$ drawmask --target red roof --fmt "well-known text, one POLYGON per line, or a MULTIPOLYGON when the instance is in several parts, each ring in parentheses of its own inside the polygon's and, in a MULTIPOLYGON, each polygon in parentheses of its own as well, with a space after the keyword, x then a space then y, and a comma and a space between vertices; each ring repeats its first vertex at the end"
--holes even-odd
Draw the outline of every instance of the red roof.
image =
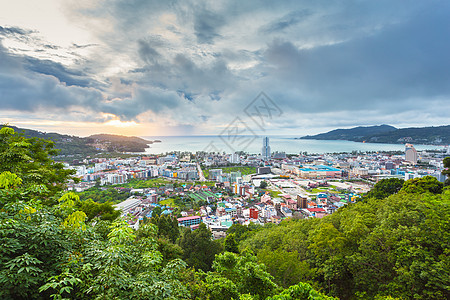
POLYGON ((180 222, 190 220, 200 218, 200 216, 187 216, 189 217, 184 217, 176 219, 179 221, 177 222, 180 222))
POLYGON ((307 208, 308 211, 313 212, 324 212, 326 211, 322 208, 307 208))

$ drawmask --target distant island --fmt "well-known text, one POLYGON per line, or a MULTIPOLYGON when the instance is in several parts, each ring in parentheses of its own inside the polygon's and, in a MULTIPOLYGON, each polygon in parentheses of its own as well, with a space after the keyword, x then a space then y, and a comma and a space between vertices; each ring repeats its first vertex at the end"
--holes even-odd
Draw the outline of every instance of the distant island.
MULTIPOLYGON (((86 137, 82 137, 53 133, 48 133, 30 129, 26 129, 8 125, 8 127, 13 128, 16 132, 23 133, 26 137, 35 138, 43 138, 48 140, 52 140, 55 144, 55 148, 60 150, 59 155, 75 155, 79 154, 84 155, 93 155, 102 152, 108 152, 112 153, 117 152, 131 152, 135 153, 139 152, 143 152, 154 142, 137 137, 131 137, 119 135, 105 134, 97 134, 86 137)), ((0 124, 0 128, 6 126, 0 124)))
POLYGON ((295 139, 333 140, 343 140, 359 142, 396 144, 409 143, 422 144, 445 145, 450 144, 450 125, 434 127, 408 128, 399 129, 389 125, 380 125, 378 126, 356 127, 349 129, 338 129, 315 135, 309 135, 295 139))

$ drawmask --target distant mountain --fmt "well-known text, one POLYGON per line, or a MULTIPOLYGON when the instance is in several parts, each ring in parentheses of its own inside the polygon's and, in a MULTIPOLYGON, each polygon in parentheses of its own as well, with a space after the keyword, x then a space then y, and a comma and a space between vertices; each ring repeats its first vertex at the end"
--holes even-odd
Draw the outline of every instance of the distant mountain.
POLYGON ((150 147, 147 145, 153 143, 152 141, 148 141, 144 139, 137 137, 131 137, 119 135, 105 134, 95 134, 97 135, 92 135, 86 138, 94 146, 99 144, 104 146, 101 148, 110 152, 118 151, 116 152, 144 152, 146 148, 150 147))
POLYGON ((311 136, 304 136, 299 139, 331 140, 345 140, 359 142, 382 143, 389 143, 393 144, 400 143, 430 144, 441 145, 445 145, 450 144, 450 125, 434 127, 410 128, 397 129, 397 128, 387 125, 379 125, 381 126, 359 127, 348 129, 338 129, 329 132, 311 136))
POLYGON ((380 125, 378 126, 372 126, 364 127, 362 126, 349 129, 338 129, 330 131, 326 133, 323 133, 311 136, 310 135, 299 138, 301 139, 329 140, 340 140, 359 141, 363 141, 363 137, 370 136, 381 133, 391 132, 396 130, 396 128, 392 126, 388 125, 380 125))
MULTIPOLYGON (((26 129, 8 125, 8 127, 13 128, 16 132, 23 133, 26 137, 44 138, 42 139, 52 140, 55 144, 55 148, 60 150, 59 155, 73 155, 77 154, 86 155, 93 155, 100 152, 144 152, 148 145, 152 143, 151 141, 147 141, 138 137, 130 137, 118 135, 100 134, 90 136, 86 138, 55 133, 48 133, 30 129, 26 129)), ((0 125, 0 128, 4 127, 6 125, 0 125)))
POLYGON ((445 126, 432 127, 412 128, 408 128, 398 129, 394 131, 381 133, 365 137, 366 142, 383 143, 406 143, 425 144, 446 145, 450 144, 450 124, 445 126))

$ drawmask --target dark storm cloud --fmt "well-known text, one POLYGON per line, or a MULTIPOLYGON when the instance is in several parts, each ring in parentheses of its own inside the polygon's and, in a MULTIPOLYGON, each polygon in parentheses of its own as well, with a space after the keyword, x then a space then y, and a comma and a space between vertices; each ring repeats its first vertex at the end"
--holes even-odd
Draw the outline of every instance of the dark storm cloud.
POLYGON ((199 95, 209 95, 211 100, 220 100, 223 91, 237 86, 237 79, 228 67, 227 62, 221 57, 214 58, 211 63, 206 66, 200 66, 185 54, 178 54, 172 59, 164 60, 157 50, 144 43, 139 52, 140 58, 148 64, 144 67, 132 70, 132 72, 142 73, 143 77, 137 83, 142 86, 152 86, 175 91, 187 99, 192 101, 199 95), (156 61, 156 59, 161 59, 161 61, 156 61))
POLYGON ((169 109, 175 109, 180 105, 182 100, 176 92, 168 91, 156 88, 137 88, 132 98, 128 98, 123 100, 104 103, 103 102, 99 108, 104 112, 111 113, 119 117, 123 120, 133 120, 138 115, 144 112, 151 111, 155 113, 159 113, 169 109))
POLYGON ((95 108, 96 103, 102 99, 101 91, 85 88, 78 86, 68 86, 64 84, 55 76, 29 70, 28 67, 34 63, 34 67, 40 66, 40 69, 45 69, 46 66, 55 73, 59 73, 63 76, 68 76, 63 68, 54 67, 58 64, 45 62, 42 64, 35 61, 31 63, 32 59, 19 57, 10 55, 6 49, 0 44, 0 104, 3 110, 9 110, 36 112, 40 110, 64 110, 75 106, 95 108))
POLYGON ((98 46, 98 44, 87 44, 81 45, 74 43, 72 43, 72 46, 77 49, 84 49, 86 48, 98 46))
POLYGON ((153 47, 151 46, 149 42, 143 40, 139 40, 138 43, 138 53, 140 57, 145 63, 149 64, 153 64, 157 62, 158 58, 162 57, 161 56, 157 50, 153 47))
POLYGON ((133 120, 140 114, 147 111, 158 113, 169 108, 175 108, 180 105, 182 98, 177 92, 167 91, 162 89, 139 87, 134 90, 133 97, 110 101, 106 101, 99 89, 86 87, 88 82, 83 73, 78 71, 68 69, 58 63, 44 60, 40 61, 36 59, 13 56, 0 44, 0 105, 3 110, 9 110, 31 112, 48 111, 69 111, 76 112, 77 108, 83 108, 93 115, 82 120, 99 121, 105 121, 104 117, 95 119, 95 113, 110 113, 118 116, 123 120, 133 120))
POLYGON ((33 31, 25 29, 18 27, 6 27, 0 26, 0 35, 6 36, 13 35, 21 35, 25 36, 30 34, 34 32, 33 31))
POLYGON ((41 60, 29 57, 25 59, 26 62, 24 67, 36 73, 50 75, 56 77, 59 81, 64 83, 69 86, 77 86, 86 87, 91 86, 94 81, 81 71, 69 69, 61 64, 50 60, 41 60))
POLYGON ((271 75, 277 78, 286 86, 291 86, 290 92, 289 104, 311 112, 328 110, 389 109, 393 107, 397 109, 417 109, 424 104, 423 99, 431 99, 439 97, 450 97, 450 61, 447 56, 450 51, 450 40, 445 38, 449 32, 448 9, 439 11, 430 9, 410 18, 407 22, 391 26, 374 35, 332 45, 318 47, 311 49, 299 49, 292 42, 277 40, 268 46, 265 57, 272 66, 271 75), (413 97, 417 101, 408 103, 413 97), (413 107, 406 107, 407 103, 413 107))
POLYGON ((262 26, 260 30, 264 33, 268 34, 281 31, 287 28, 295 25, 305 20, 309 16, 313 13, 312 12, 306 9, 304 10, 303 10, 291 12, 278 19, 263 26, 262 26))
MULTIPOLYGON (((11 49, 0 48, 0 101, 5 109, 33 110, 85 108, 94 114, 111 113, 125 120, 138 120, 140 115, 147 112, 170 118, 170 111, 174 112, 175 123, 184 124, 194 114, 204 122, 228 117, 241 109, 261 91, 268 93, 286 113, 279 126, 288 126, 297 120, 299 114, 321 115, 330 113, 320 121, 336 124, 340 122, 368 122, 365 118, 370 111, 371 120, 386 120, 387 115, 402 112, 409 116, 424 111, 425 105, 429 116, 436 116, 450 108, 446 102, 450 97, 450 52, 449 25, 450 3, 442 1, 396 1, 392 0, 339 2, 331 1, 244 1, 206 2, 193 0, 181 1, 111 0, 78 12, 84 26, 90 28, 98 46, 92 49, 96 44, 74 44, 68 48, 78 55, 74 63, 65 65, 52 61, 62 50, 44 41, 34 43, 50 53, 45 61, 41 56, 32 58, 11 49), (83 57, 89 51, 92 57, 83 57)), ((0 36, 25 39, 34 32, 15 27, 0 27, 0 36)))
POLYGON ((219 31, 221 27, 225 24, 225 18, 221 15, 205 9, 202 9, 194 13, 194 28, 198 43, 203 44, 212 44, 215 38, 220 37, 219 31))

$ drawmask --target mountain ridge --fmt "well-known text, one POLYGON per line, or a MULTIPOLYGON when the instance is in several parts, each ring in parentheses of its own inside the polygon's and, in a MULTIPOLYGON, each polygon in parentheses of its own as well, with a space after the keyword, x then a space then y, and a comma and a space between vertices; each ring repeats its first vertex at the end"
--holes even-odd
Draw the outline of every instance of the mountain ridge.
POLYGON ((59 155, 73 155, 77 154, 88 155, 93 155, 102 152, 144 152, 146 148, 149 148, 148 144, 152 144, 153 142, 134 136, 128 136, 108 134, 96 134, 86 137, 81 137, 73 135, 60 134, 52 132, 50 133, 32 129, 22 128, 16 126, 2 124, 0 128, 5 127, 10 127, 19 133, 23 133, 25 137, 40 138, 51 140, 55 143, 55 149, 59 149, 60 151, 59 155))
POLYGON ((383 124, 384 125, 368 126, 361 126, 348 129, 336 129, 328 132, 315 135, 307 135, 296 139, 332 140, 345 140, 359 142, 397 144, 410 143, 423 144, 446 145, 450 143, 450 125, 422 127, 396 128, 392 126, 383 124))

